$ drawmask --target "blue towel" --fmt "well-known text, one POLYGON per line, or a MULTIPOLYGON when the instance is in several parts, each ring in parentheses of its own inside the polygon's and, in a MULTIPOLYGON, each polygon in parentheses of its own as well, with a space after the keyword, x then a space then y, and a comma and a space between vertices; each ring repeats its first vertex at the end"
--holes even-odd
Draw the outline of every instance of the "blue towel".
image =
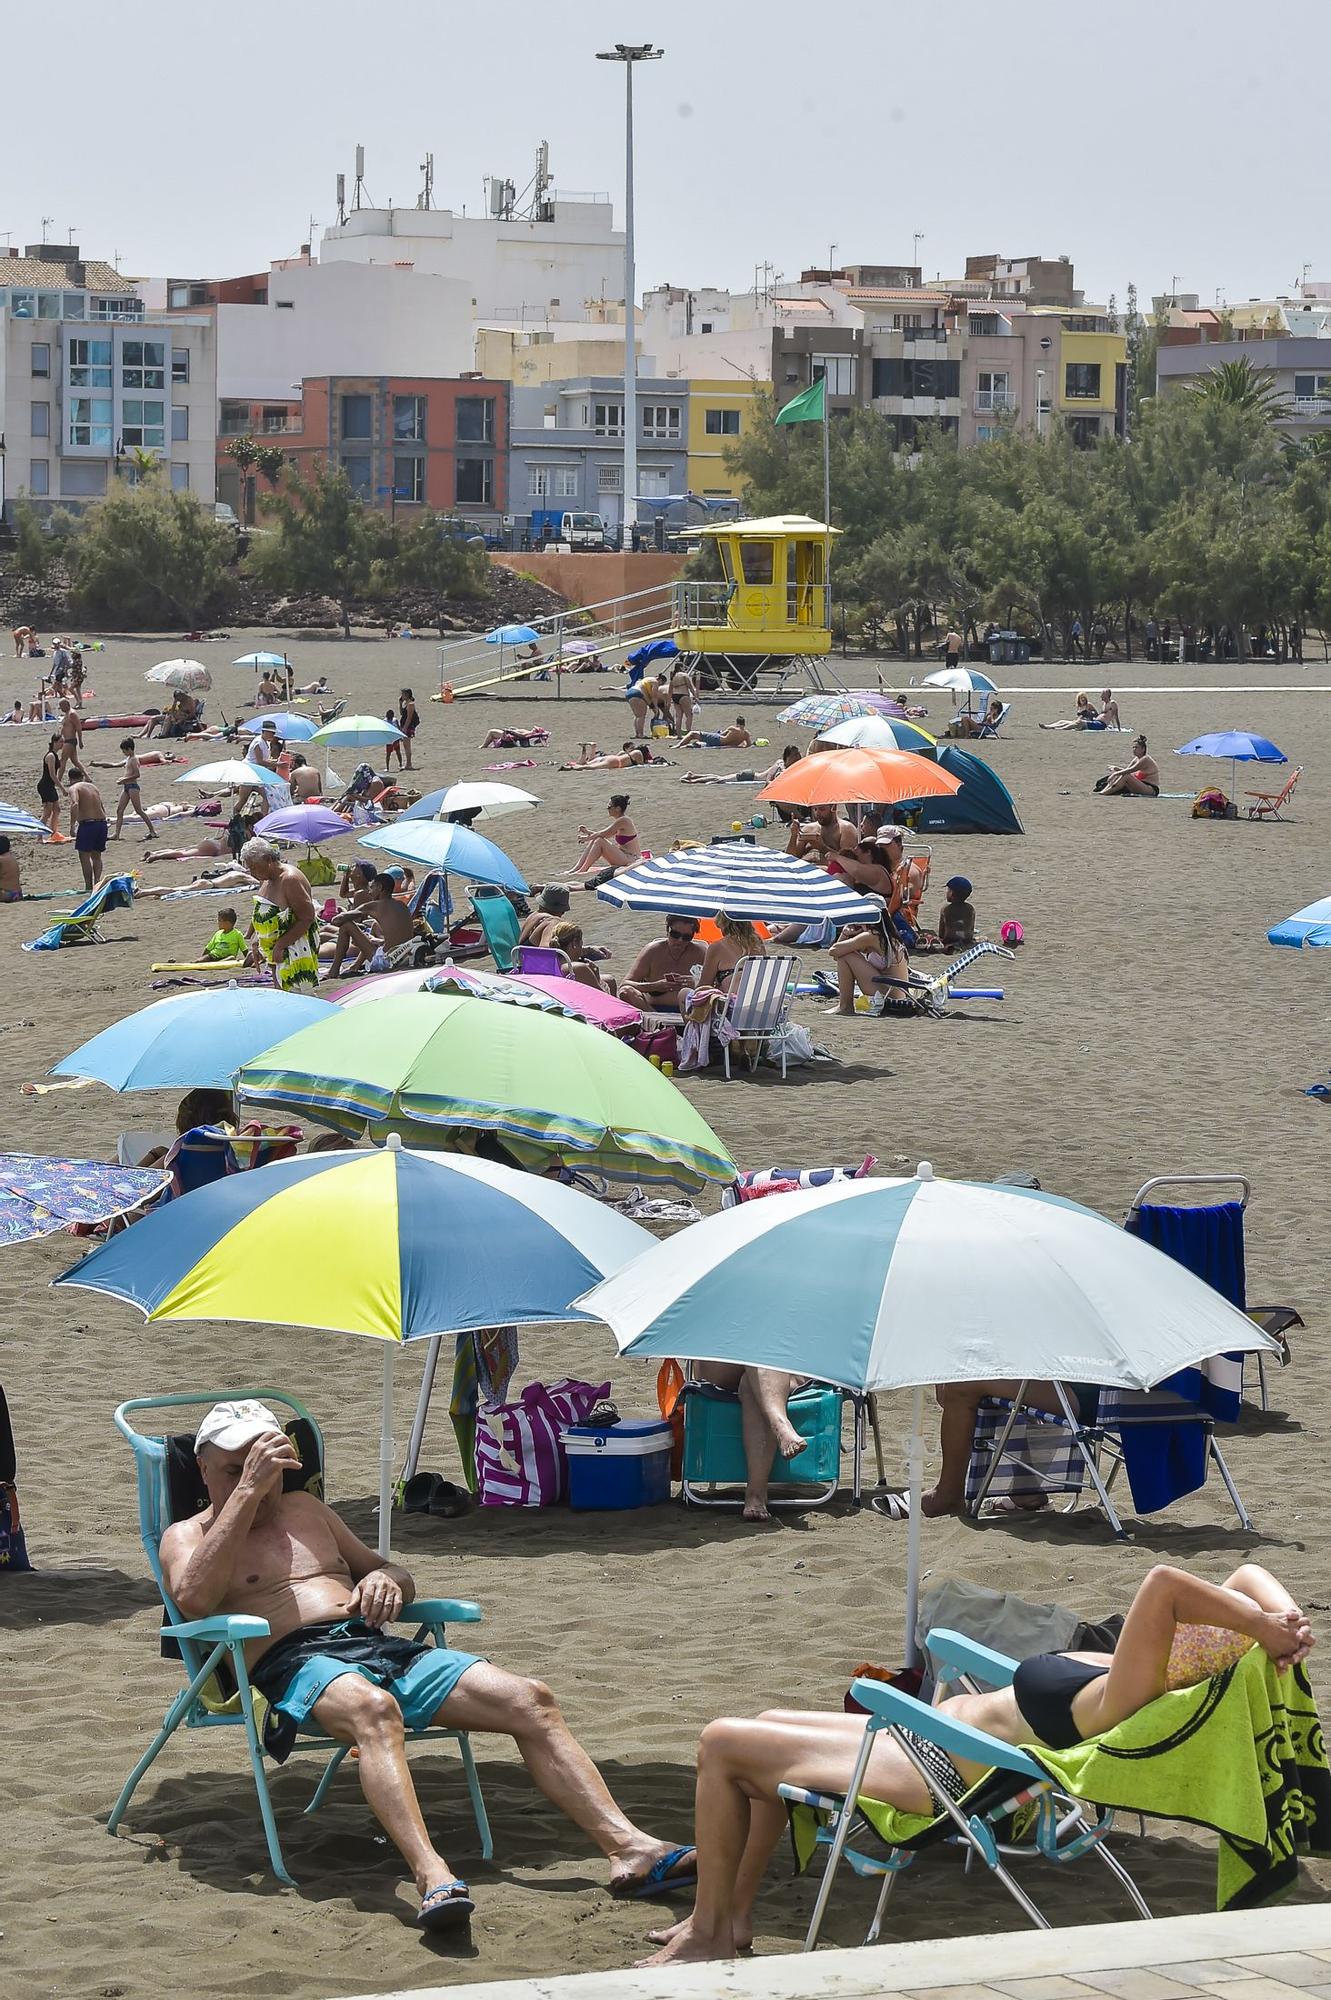
POLYGON ((59 949, 65 942, 65 928, 71 920, 100 915, 109 910, 131 906, 134 896, 134 877, 129 873, 106 878, 66 916, 58 920, 37 939, 23 943, 21 948, 30 951, 59 949))

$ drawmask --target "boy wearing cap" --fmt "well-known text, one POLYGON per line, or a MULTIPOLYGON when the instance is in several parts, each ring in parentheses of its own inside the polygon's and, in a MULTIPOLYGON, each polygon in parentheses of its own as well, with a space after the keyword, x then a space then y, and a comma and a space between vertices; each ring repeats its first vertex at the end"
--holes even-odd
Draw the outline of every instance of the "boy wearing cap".
POLYGON ((299 1467, 299 1456, 271 1410, 256 1401, 215 1404, 196 1432, 195 1454, 210 1503, 206 1511, 168 1527, 160 1547, 168 1594, 187 1620, 222 1614, 262 1617, 270 1634, 245 1643, 251 1681, 273 1706, 266 1733, 279 1762, 304 1721, 358 1750, 358 1769, 365 1798, 410 1867, 422 1900, 417 1922, 431 1932, 464 1925, 475 1908, 465 1887, 429 1839, 404 1752, 405 1728, 435 1723, 447 1728, 509 1734, 543 1793, 590 1836, 611 1862, 611 1892, 619 1895, 693 1883, 695 1852, 653 1839, 625 1817, 543 1683, 508 1673, 469 1653, 392 1637, 384 1630, 416 1596, 415 1581, 401 1565, 380 1560, 325 1504, 306 1491, 283 1491, 283 1474, 299 1467))
POLYGON ((946 885, 946 899, 940 913, 938 931, 940 941, 947 950, 965 949, 975 941, 975 912, 969 900, 972 892, 972 883, 966 877, 958 875, 949 879, 946 885))

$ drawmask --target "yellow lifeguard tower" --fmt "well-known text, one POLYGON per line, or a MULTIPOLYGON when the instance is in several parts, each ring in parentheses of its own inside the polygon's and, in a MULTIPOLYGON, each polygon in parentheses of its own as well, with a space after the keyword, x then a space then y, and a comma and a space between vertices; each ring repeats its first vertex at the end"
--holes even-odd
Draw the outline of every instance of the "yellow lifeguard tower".
POLYGON ((822 685, 814 662, 832 649, 828 576, 833 536, 840 532, 807 516, 790 515, 720 524, 701 530, 701 541, 714 543, 722 570, 722 582, 680 581, 674 585, 674 636, 681 651, 705 678, 733 680, 738 686, 751 687, 767 664, 779 665, 783 673, 803 663, 814 686, 822 685))

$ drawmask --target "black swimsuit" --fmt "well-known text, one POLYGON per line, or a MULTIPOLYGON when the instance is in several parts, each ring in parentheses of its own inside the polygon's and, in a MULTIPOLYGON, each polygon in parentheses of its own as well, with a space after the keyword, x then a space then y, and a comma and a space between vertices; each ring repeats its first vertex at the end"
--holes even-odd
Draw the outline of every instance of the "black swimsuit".
POLYGON ((1012 1682, 1012 1691, 1022 1717, 1039 1740, 1055 1750, 1069 1748, 1084 1740, 1072 1714, 1072 1701, 1081 1690, 1107 1675, 1108 1669, 1072 1659, 1056 1652, 1033 1656, 1019 1664, 1012 1682))

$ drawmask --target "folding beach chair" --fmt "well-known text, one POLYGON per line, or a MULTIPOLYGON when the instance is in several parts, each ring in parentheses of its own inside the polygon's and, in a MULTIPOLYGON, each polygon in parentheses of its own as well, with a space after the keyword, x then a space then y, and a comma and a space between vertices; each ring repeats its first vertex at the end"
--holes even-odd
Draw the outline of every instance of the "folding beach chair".
MULTIPOLYGON (((729 1033, 721 1038, 726 1079, 731 1077, 730 1054, 734 1040, 746 1043, 750 1072, 754 1071, 764 1048, 783 1034, 788 1020, 790 1002, 788 988, 796 975, 798 961, 792 956, 742 958, 736 965, 728 983, 726 1003, 721 1019, 729 1033)), ((786 1078, 787 1068, 784 1040, 779 1044, 782 1079, 786 1078)))
POLYGON ((545 977, 570 977, 569 960, 563 952, 550 947, 527 945, 521 945, 516 948, 513 961, 513 969, 517 975, 530 974, 545 977))
POLYGON ((1275 793, 1257 791, 1244 793, 1244 797, 1255 802, 1247 807, 1247 815, 1250 819, 1269 818, 1278 820, 1282 818, 1282 807, 1288 803, 1302 774, 1302 767, 1295 767, 1281 789, 1275 793))
MULTIPOLYGON (((770 1507, 810 1509, 828 1504, 840 1490, 843 1406, 848 1403, 853 1413, 852 1499, 856 1508, 861 1504, 863 1445, 869 1397, 815 1383, 790 1396, 787 1407, 790 1421, 807 1441, 805 1449, 789 1461, 775 1454, 770 1474, 770 1507)), ((693 1379, 691 1370, 681 1392, 684 1419, 681 1497, 687 1506, 740 1507, 747 1478, 739 1395, 693 1379)))
POLYGON ((997 715, 991 719, 982 719, 976 733, 979 739, 994 738, 998 736, 1011 708, 1011 703, 1004 703, 997 715))
POLYGON ((520 929, 520 921, 512 904, 502 890, 473 884, 468 891, 473 911, 497 970, 503 972, 511 971, 520 929))
POLYGON ((128 873, 106 878, 72 910, 60 917, 37 939, 25 942, 20 947, 28 952, 54 950, 74 945, 106 942, 98 924, 104 913, 132 905, 134 893, 134 877, 128 873))
MULTIPOLYGON (((881 1879, 881 1888, 865 1943, 877 1940, 889 1897, 900 1874, 926 1850, 950 1841, 965 1848, 968 1869, 977 1860, 993 1873, 1036 1927, 1052 1927, 1004 1863, 1033 1856, 1061 1865, 1095 1853, 1128 1894, 1139 1916, 1149 1919, 1152 1913, 1123 1863, 1103 1844, 1115 1821, 1112 1811, 1098 1811, 1058 1790, 1049 1775, 1024 1751, 938 1710, 898 1688, 874 1679, 855 1679, 850 1695, 867 1713, 863 1740, 846 1794, 819 1793, 783 1784, 777 1789, 791 1810, 793 1835, 801 1825, 814 1828, 803 1843, 796 1837, 796 1865, 806 1864, 818 1848, 827 1848, 827 1859, 803 1949, 814 1951, 838 1868, 843 1859, 858 1876, 881 1879), (886 1729, 928 1788, 937 1811, 922 1831, 900 1846, 887 1845, 858 1802, 875 1737, 886 1729), (950 1756, 987 1766, 986 1775, 956 1803, 943 1789, 911 1738, 923 1738, 950 1756), (1026 1839, 1015 1842, 1013 1821, 1030 1829, 1026 1839)), ((955 1632, 935 1628, 925 1642, 938 1677, 938 1693, 950 1684, 971 1692, 1010 1686, 1018 1663, 955 1632)))
MULTIPOLYGON (((222 1389, 126 1401, 114 1413, 114 1422, 134 1452, 141 1538, 164 1605, 162 1652, 181 1661, 186 1683, 169 1704, 161 1727, 130 1773, 110 1815, 107 1831, 114 1834, 142 1777, 177 1729, 239 1729, 244 1733, 271 1865, 280 1881, 296 1886, 283 1858, 264 1762, 263 1724, 268 1705, 250 1687, 243 1644, 267 1636, 269 1627, 263 1619, 222 1614, 186 1621, 167 1593, 160 1558, 160 1539, 170 1523, 200 1511, 207 1501, 193 1456, 193 1434, 148 1434, 130 1421, 141 1413, 255 1398, 291 1411, 294 1421, 285 1426, 302 1457, 301 1468, 284 1475, 287 1485, 322 1493, 326 1462, 322 1432, 306 1407, 292 1396, 266 1388, 222 1389)), ((492 1838, 468 1734, 429 1726, 408 1732, 408 1742, 447 1741, 457 1744, 484 1860, 493 1857, 492 1838)), ((462 1601, 424 1599, 404 1608, 404 1621, 416 1624, 415 1638, 443 1645, 445 1621, 470 1623, 483 1617, 478 1605, 462 1601)), ((292 1749, 332 1753, 305 1813, 312 1814, 321 1804, 350 1747, 317 1731, 302 1730, 292 1749)))

